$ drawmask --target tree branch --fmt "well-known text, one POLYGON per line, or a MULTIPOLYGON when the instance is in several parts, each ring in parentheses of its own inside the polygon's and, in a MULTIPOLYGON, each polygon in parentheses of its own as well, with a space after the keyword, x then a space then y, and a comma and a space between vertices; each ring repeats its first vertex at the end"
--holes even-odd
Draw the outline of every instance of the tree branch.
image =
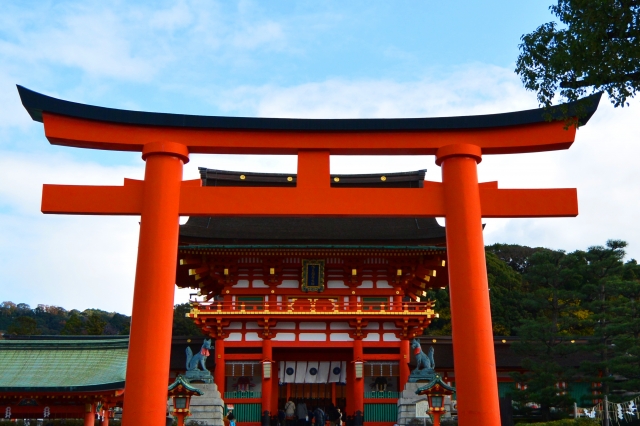
POLYGON ((570 81, 561 81, 559 87, 565 89, 576 89, 585 87, 611 83, 638 82, 640 82, 640 72, 628 73, 630 74, 613 75, 607 78, 604 82, 600 82, 593 78, 588 77, 584 79, 580 80, 570 81))

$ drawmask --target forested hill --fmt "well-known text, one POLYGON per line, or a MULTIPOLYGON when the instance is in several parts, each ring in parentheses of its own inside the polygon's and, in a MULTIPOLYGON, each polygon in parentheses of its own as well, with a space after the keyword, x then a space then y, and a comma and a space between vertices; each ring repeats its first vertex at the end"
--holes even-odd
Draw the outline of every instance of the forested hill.
MULTIPOLYGON (((117 313, 111 313, 96 309, 88 309, 84 311, 73 310, 68 311, 61 307, 40 304, 35 309, 24 303, 16 304, 5 300, 0 306, 0 335, 4 333, 20 335, 129 335, 130 317, 117 313)), ((173 334, 177 336, 197 336, 201 334, 200 330, 185 315, 190 309, 189 304, 181 304, 174 306, 173 334)))

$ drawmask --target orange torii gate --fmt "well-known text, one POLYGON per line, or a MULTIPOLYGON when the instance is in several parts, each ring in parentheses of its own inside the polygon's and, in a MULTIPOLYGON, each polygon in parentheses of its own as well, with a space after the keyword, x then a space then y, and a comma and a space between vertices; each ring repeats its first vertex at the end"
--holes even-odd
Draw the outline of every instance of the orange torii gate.
POLYGON ((481 218, 486 217, 565 217, 578 215, 576 189, 499 190, 496 182, 478 183, 477 166, 483 155, 522 153, 567 149, 574 141, 576 128, 565 120, 580 111, 582 125, 595 113, 600 96, 589 97, 584 104, 482 116, 404 119, 282 119, 196 116, 128 111, 79 104, 52 98, 18 86, 23 104, 33 119, 44 123, 45 136, 52 144, 83 148, 141 152, 146 164, 144 181, 125 179, 124 186, 87 186, 43 185, 42 212, 56 214, 141 215, 141 219, 123 419, 123 425, 160 424, 164 421, 172 323, 173 287, 175 281, 179 216, 203 215, 210 216, 240 215, 251 216, 382 216, 445 217, 450 285, 455 372, 460 425, 500 425, 496 370, 481 218), (295 188, 245 187, 201 187, 199 180, 182 181, 182 170, 192 153, 265 154, 298 155, 297 183, 295 188), (330 188, 329 155, 434 155, 442 170, 442 183, 425 181, 424 188, 330 188))

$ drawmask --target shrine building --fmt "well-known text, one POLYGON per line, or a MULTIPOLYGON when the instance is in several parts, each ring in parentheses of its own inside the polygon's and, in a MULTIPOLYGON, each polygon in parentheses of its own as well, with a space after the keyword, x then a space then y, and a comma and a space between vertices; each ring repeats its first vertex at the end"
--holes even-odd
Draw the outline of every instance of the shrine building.
POLYGON ((40 419, 46 420, 76 418, 84 419, 84 425, 93 426, 97 414, 101 419, 100 426, 107 426, 116 406, 122 406, 129 341, 128 336, 24 336, 18 339, 0 340, 0 413, 7 422, 17 419, 40 419))
MULTIPOLYGON (((176 283, 181 288, 193 288, 199 296, 189 315, 203 331, 214 339, 214 378, 227 404, 233 405, 244 421, 260 421, 253 413, 277 413, 289 399, 306 401, 308 407, 338 405, 347 416, 363 413, 365 422, 394 424, 398 397, 409 378, 410 341, 423 333, 437 313, 433 302, 426 299, 426 289, 448 286, 446 262, 445 230, 434 218, 220 217, 191 217, 180 229, 178 263, 176 283)), ((296 175, 222 171, 200 168, 202 186, 245 186, 296 187, 296 175)), ((412 172, 357 175, 331 174, 331 187, 370 188, 422 188, 426 170, 412 172)))

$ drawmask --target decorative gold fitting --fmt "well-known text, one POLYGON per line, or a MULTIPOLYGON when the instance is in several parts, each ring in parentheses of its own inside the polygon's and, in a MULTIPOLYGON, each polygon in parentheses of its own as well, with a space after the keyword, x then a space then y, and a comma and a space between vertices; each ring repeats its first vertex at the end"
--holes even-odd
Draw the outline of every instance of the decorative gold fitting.
POLYGON ((340 178, 338 177, 334 177, 334 182, 339 182, 340 180, 340 178))
POLYGON ((352 276, 356 276, 357 274, 357 269, 352 269, 352 276))
POLYGON ((442 267, 445 267, 446 263, 445 259, 444 261, 443 259, 441 263, 442 267))
POLYGON ((240 174, 240 179, 243 180, 247 179, 246 178, 246 177, 243 173, 241 176, 240 174))
POLYGON ((291 182, 293 179, 290 175, 288 178, 287 176, 287 181, 291 182))
POLYGON ((384 181, 382 182, 386 181, 387 177, 386 179, 386 176, 382 176, 380 179, 382 180, 380 181, 384 181))
POLYGON ((270 268, 270 275, 275 275, 275 268, 270 268))
POLYGON ((397 269, 397 276, 401 276, 402 274, 402 269, 397 269))
POLYGON ((223 274, 226 276, 230 275, 229 274, 229 272, 228 268, 224 268, 223 274))

